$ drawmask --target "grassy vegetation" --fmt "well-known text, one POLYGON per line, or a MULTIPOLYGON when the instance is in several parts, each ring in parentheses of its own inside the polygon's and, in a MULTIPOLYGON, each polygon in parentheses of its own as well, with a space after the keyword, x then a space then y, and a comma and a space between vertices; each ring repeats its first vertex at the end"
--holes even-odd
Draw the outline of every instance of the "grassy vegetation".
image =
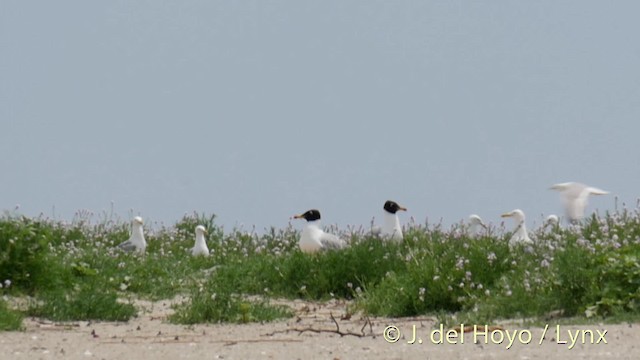
MULTIPOLYGON (((318 300, 333 298, 354 299, 353 308, 372 315, 407 316, 430 313, 440 314, 441 319, 482 323, 501 318, 543 318, 553 311, 573 319, 634 319, 640 315, 640 212, 623 210, 617 213, 586 219, 582 226, 541 230, 531 233, 536 245, 509 248, 507 241, 510 234, 496 228, 482 238, 470 239, 461 224, 445 231, 440 226, 408 225, 403 244, 386 243, 361 231, 341 234, 350 239, 350 246, 343 250, 311 255, 301 253, 297 247, 299 232, 292 228, 270 229, 262 235, 236 229, 226 233, 214 224, 215 217, 195 214, 186 216, 174 225, 146 231, 148 247, 145 255, 123 253, 114 247, 129 237, 129 223, 105 219, 92 224, 90 214, 80 214, 70 223, 5 214, 0 220, 0 279, 2 296, 30 296, 33 300, 25 314, 60 320, 127 320, 137 313, 132 301, 138 298, 156 300, 185 295, 186 301, 178 306, 170 321, 178 323, 267 321, 291 315, 287 310, 269 303, 269 298, 298 298, 318 300), (189 250, 194 244, 194 229, 200 223, 208 228, 209 257, 191 257, 189 250)), ((0 299, 0 329, 18 329, 23 314, 10 308, 0 299)))
POLYGON ((23 316, 20 312, 10 309, 6 301, 0 298, 0 331, 6 331, 19 330, 22 328, 22 324, 23 316))

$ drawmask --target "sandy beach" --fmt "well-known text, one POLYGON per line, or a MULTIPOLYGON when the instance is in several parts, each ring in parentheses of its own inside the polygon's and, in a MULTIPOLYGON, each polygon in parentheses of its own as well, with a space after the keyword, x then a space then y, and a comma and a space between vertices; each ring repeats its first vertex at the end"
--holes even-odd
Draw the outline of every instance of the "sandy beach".
POLYGON ((190 326, 173 325, 166 322, 166 316, 171 310, 169 301, 154 302, 141 302, 137 304, 142 310, 137 318, 123 323, 101 322, 78 322, 60 323, 30 318, 25 320, 26 331, 0 333, 0 353, 3 359, 125 359, 353 359, 357 358, 378 359, 433 359, 446 358, 469 359, 637 359, 640 355, 640 324, 560 326, 550 323, 542 340, 546 328, 531 328, 505 324, 497 328, 467 328, 468 332, 461 332, 442 327, 431 317, 393 319, 387 318, 364 318, 360 315, 346 316, 346 304, 337 301, 321 304, 299 301, 288 302, 296 311, 296 317, 283 321, 260 324, 210 324, 190 326))

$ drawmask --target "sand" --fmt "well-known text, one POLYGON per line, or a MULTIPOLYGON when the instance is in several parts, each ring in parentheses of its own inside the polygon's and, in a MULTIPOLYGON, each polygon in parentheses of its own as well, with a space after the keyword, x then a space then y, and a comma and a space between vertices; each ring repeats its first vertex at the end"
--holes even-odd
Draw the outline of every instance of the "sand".
MULTIPOLYGON (((167 301, 154 303, 138 303, 143 310, 138 317, 128 322, 80 322, 58 323, 37 319, 25 319, 25 331, 0 333, 0 359, 274 359, 545 359, 640 359, 640 324, 558 326, 550 322, 545 338, 540 342, 545 327, 523 327, 513 324, 501 324, 502 330, 490 328, 485 337, 483 325, 479 328, 475 339, 473 329, 461 336, 459 332, 452 331, 447 335, 448 328, 441 327, 433 317, 391 319, 387 318, 364 318, 358 314, 346 319, 346 304, 338 301, 322 304, 299 301, 288 302, 296 311, 296 318, 271 323, 234 325, 226 324, 210 324, 190 326, 171 325, 165 321, 171 304, 167 301), (402 335, 396 340, 382 335, 388 326, 396 326, 402 335), (344 335, 337 334, 336 322, 344 335), (416 340, 412 340, 415 326, 416 340)), ((391 338, 397 333, 391 330, 391 338)))

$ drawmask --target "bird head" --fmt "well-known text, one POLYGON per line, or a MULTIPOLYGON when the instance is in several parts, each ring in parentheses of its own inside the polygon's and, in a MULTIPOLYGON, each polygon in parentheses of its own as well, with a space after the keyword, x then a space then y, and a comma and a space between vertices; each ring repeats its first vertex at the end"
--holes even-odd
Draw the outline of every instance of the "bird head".
POLYGON ((473 214, 469 216, 469 223, 473 225, 479 225, 486 229, 487 227, 479 216, 475 214, 473 214))
POLYGON ((518 223, 522 222, 525 220, 525 216, 523 211, 519 209, 516 209, 512 211, 507 213, 502 214, 501 217, 505 218, 506 217, 511 217, 515 219, 518 223))
POLYGON ((384 210, 392 214, 394 214, 398 211, 407 211, 407 209, 401 206, 395 202, 390 200, 386 201, 383 207, 384 210))
POLYGON ((200 234, 205 235, 208 233, 206 229, 203 225, 199 225, 195 228, 196 234, 200 234))
POLYGON ((293 216, 294 219, 299 219, 303 218, 307 221, 313 221, 320 220, 321 216, 319 210, 313 209, 311 209, 302 214, 293 216))

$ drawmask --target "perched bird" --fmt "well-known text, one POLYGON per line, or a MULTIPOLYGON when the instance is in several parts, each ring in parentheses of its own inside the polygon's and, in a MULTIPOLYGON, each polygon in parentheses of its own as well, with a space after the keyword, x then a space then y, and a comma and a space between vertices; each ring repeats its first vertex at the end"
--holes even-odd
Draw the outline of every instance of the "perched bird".
POLYGON ((545 221, 544 227, 550 226, 554 227, 559 225, 559 219, 557 215, 552 214, 548 216, 545 221))
POLYGON ((522 243, 529 244, 533 243, 529 237, 527 233, 525 222, 525 216, 523 211, 519 209, 516 209, 508 213, 502 214, 501 217, 513 217, 516 223, 516 227, 512 236, 509 241, 509 246, 514 246, 518 243, 522 243))
POLYGON ((198 256, 200 255, 205 256, 209 256, 209 250, 206 243, 205 236, 208 233, 205 227, 201 225, 198 225, 195 230, 196 234, 195 242, 195 246, 191 250, 192 256, 198 256))
POLYGON ((565 208, 566 215, 571 223, 577 223, 583 218, 589 195, 604 195, 610 192, 575 182, 566 182, 552 185, 549 189, 559 191, 565 208))
POLYGON ((381 234, 382 236, 397 242, 402 241, 403 237, 402 229, 397 213, 399 211, 407 211, 407 209, 401 206, 395 202, 390 200, 386 201, 383 207, 383 226, 381 230, 381 234))
POLYGON ((469 216, 469 236, 473 238, 477 238, 481 235, 482 229, 486 230, 488 228, 487 227, 479 216, 475 214, 473 214, 469 216))
POLYGON ((118 248, 128 252, 136 251, 140 253, 144 253, 146 248, 147 244, 144 237, 143 228, 143 219, 137 215, 132 221, 132 227, 131 234, 130 238, 126 241, 118 245, 118 248))
POLYGON ((304 218, 307 222, 304 228, 299 242, 299 246, 302 251, 306 253, 313 253, 322 250, 343 248, 347 244, 343 240, 332 234, 327 233, 322 230, 320 226, 320 220, 321 216, 319 210, 311 209, 300 215, 296 215, 292 218, 299 219, 304 218))

